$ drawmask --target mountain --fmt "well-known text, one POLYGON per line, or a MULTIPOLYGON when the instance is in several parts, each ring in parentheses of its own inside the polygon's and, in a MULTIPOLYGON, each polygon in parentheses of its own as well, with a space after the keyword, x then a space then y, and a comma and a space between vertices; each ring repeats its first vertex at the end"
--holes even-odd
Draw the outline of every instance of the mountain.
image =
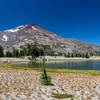
POLYGON ((92 54, 97 55, 95 54, 100 54, 100 46, 95 46, 78 40, 74 39, 66 39, 59 36, 40 27, 34 24, 28 24, 26 25, 22 25, 18 27, 8 30, 2 31, 0 31, 0 46, 1 44, 4 48, 4 52, 9 51, 7 50, 12 51, 14 47, 15 48, 20 49, 21 46, 25 46, 25 45, 33 43, 33 44, 36 43, 40 45, 49 45, 51 49, 50 48, 49 52, 53 51, 51 52, 58 55, 66 54, 71 53, 80 53, 84 54, 89 53, 87 54, 92 54))

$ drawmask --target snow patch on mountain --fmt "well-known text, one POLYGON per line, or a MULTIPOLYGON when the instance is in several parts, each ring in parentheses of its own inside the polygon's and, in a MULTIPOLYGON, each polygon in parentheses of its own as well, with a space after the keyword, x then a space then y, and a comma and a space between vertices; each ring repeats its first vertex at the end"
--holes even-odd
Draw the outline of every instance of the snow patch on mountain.
POLYGON ((26 25, 22 25, 15 28, 18 28, 16 29, 20 28, 24 28, 25 26, 26 25))
POLYGON ((16 32, 20 30, 18 29, 11 29, 9 30, 4 31, 6 32, 16 32))
POLYGON ((6 35, 3 35, 3 38, 0 40, 4 41, 8 41, 8 39, 6 35))
POLYGON ((32 29, 37 30, 33 25, 32 28, 32 29))
POLYGON ((13 29, 6 30, 3 32, 17 32, 21 29, 25 27, 25 25, 22 25, 13 29))

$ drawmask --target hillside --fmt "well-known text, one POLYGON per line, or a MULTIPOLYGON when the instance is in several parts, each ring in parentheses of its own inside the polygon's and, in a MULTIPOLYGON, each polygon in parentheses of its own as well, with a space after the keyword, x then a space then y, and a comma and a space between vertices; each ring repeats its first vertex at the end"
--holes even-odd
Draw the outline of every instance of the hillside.
POLYGON ((48 52, 52 52, 52 54, 61 55, 67 55, 69 53, 80 54, 84 54, 88 53, 90 55, 99 55, 100 53, 100 47, 98 46, 96 46, 86 43, 83 42, 75 39, 66 39, 59 36, 40 27, 34 24, 28 24, 26 25, 22 25, 18 27, 8 30, 2 31, 0 33, 0 46, 1 44, 4 48, 4 52, 9 51, 7 50, 12 51, 14 47, 15 48, 20 49, 21 46, 25 46, 25 45, 29 44, 33 43, 32 44, 36 43, 40 46, 41 45, 48 45, 50 49, 49 50, 48 52))

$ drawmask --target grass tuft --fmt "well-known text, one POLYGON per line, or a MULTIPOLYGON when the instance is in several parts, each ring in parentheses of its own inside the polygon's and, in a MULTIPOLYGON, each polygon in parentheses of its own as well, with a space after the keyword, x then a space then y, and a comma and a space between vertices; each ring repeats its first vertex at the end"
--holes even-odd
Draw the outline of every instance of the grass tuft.
POLYGON ((70 94, 64 94, 52 93, 52 97, 60 99, 71 98, 74 96, 70 94))

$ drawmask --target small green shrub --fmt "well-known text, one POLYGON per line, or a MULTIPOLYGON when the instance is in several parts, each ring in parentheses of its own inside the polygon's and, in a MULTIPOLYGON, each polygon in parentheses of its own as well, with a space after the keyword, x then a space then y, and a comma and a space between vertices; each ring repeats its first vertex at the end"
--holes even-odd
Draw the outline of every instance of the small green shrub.
POLYGON ((71 98, 74 96, 70 94, 64 94, 52 93, 52 97, 60 99, 71 98))
POLYGON ((92 87, 95 88, 96 88, 96 86, 92 87))
POLYGON ((45 85, 51 85, 51 77, 47 75, 46 70, 47 69, 43 68, 42 73, 40 79, 42 84, 45 85))

